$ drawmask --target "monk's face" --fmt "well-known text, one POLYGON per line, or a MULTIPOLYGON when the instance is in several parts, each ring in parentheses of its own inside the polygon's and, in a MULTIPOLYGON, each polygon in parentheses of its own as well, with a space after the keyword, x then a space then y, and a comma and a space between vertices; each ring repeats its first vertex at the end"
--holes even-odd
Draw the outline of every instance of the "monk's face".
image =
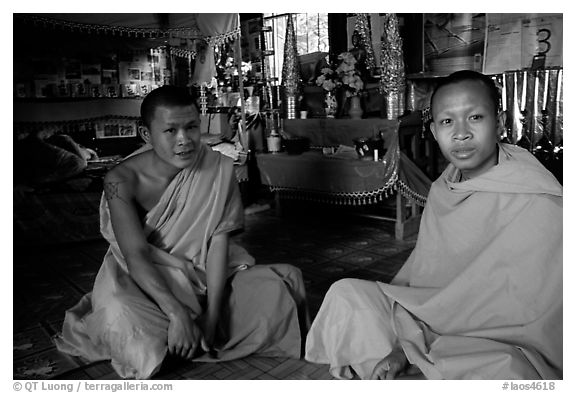
POLYGON ((200 145, 200 120, 198 111, 194 105, 186 106, 160 106, 156 108, 153 118, 148 129, 147 141, 151 144, 157 156, 167 164, 177 168, 185 168, 194 162, 200 145))
POLYGON ((443 86, 436 93, 434 97, 431 130, 444 156, 461 171, 464 178, 468 179, 478 176, 497 164, 499 131, 499 122, 503 121, 503 114, 497 115, 487 87, 478 81, 469 80, 443 86))

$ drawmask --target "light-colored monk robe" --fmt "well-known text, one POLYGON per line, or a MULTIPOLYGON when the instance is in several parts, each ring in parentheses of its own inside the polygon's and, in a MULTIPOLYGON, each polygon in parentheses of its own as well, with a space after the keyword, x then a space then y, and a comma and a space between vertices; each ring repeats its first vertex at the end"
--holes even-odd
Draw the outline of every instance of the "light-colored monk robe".
POLYGON ((336 282, 329 290, 307 336, 305 359, 313 362, 330 364, 332 374, 340 378, 353 378, 352 369, 360 378, 370 378, 375 364, 389 354, 394 344, 400 344, 410 363, 417 365, 428 379, 562 379, 562 187, 550 173, 528 152, 515 146, 502 144, 499 148, 499 163, 481 176, 460 182, 460 172, 451 164, 433 184, 422 218, 417 245, 403 268, 408 272, 406 286, 351 279, 336 282))
MULTIPOLYGON (((203 147, 196 162, 176 175, 156 205, 145 216, 143 225, 155 266, 165 279, 173 294, 197 316, 200 327, 206 298, 206 264, 211 240, 216 234, 233 231, 243 226, 244 213, 231 159, 203 147)), ((101 203, 101 232, 110 245, 96 279, 92 293, 85 295, 77 305, 67 311, 62 332, 56 343, 59 350, 94 361, 111 358, 112 365, 121 377, 147 379, 158 371, 167 352, 168 318, 152 300, 140 290, 129 274, 126 263, 115 239, 111 224, 107 201, 103 196, 101 203)), ((290 265, 254 265, 254 260, 247 252, 231 240, 229 251, 229 280, 216 343, 217 357, 213 358, 205 354, 194 360, 210 362, 235 359, 255 353, 264 356, 300 357, 302 344, 299 321, 305 325, 304 316, 305 291, 300 270, 290 265)), ((134 154, 149 150, 148 146, 134 154)))

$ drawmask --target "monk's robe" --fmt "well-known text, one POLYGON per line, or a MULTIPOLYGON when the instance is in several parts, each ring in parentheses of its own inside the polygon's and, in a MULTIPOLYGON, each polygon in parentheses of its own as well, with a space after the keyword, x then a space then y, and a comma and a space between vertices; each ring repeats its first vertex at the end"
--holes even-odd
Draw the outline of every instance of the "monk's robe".
MULTIPOLYGON (((212 237, 218 234, 236 230, 243 226, 244 213, 231 159, 206 148, 202 148, 195 163, 177 174, 157 203, 144 217, 143 225, 156 269, 162 274, 175 297, 187 307, 201 328, 206 301, 206 265, 212 237)), ((93 361, 110 359, 114 369, 123 378, 149 378, 158 371, 167 352, 167 335, 169 320, 161 310, 137 285, 128 272, 127 265, 113 233, 107 201, 103 195, 100 208, 102 234, 110 245, 95 281, 92 292, 84 296, 78 304, 66 312, 62 333, 56 340, 58 350, 93 361)), ((305 327, 305 291, 300 270, 290 265, 255 265, 254 260, 245 250, 231 241, 229 251, 229 275, 226 296, 215 346, 216 356, 201 355, 194 360, 210 362, 235 359, 256 353, 263 356, 301 357, 302 337, 299 322, 305 327)), ((149 145, 137 153, 149 150, 149 145)))
POLYGON ((474 179, 460 181, 461 172, 451 164, 433 184, 423 214, 416 246, 405 265, 407 281, 398 285, 351 279, 337 281, 329 290, 307 336, 305 359, 313 362, 330 364, 331 373, 338 378, 353 378, 354 372, 361 378, 369 378, 377 362, 389 354, 394 346, 400 345, 410 363, 418 366, 426 378, 433 379, 562 379, 562 187, 550 173, 527 151, 515 146, 502 144, 499 148, 499 163, 474 179))

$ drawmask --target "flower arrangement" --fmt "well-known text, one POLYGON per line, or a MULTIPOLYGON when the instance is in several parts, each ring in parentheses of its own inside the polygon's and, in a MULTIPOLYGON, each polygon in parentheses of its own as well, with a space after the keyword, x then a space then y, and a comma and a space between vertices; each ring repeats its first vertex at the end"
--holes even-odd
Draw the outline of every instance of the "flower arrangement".
POLYGON ((345 52, 338 55, 340 63, 335 70, 329 67, 321 68, 321 75, 316 78, 316 85, 323 87, 324 90, 330 92, 337 87, 345 87, 346 97, 357 96, 363 88, 364 84, 356 67, 357 60, 351 52, 345 52))
POLYGON ((333 69, 326 67, 321 69, 321 75, 317 77, 316 81, 316 85, 320 86, 328 92, 330 92, 342 84, 337 78, 337 75, 333 69))
MULTIPOLYGON (((234 76, 238 76, 238 69, 236 63, 232 57, 227 57, 224 70, 225 80, 231 80, 234 76)), ((252 66, 251 62, 245 62, 243 61, 241 65, 242 80, 247 83, 249 74, 252 70, 252 66)))
POLYGON ((346 89, 346 96, 348 97, 357 96, 363 88, 364 84, 356 67, 357 60, 351 52, 345 52, 337 56, 340 61, 340 63, 336 70, 336 72, 341 80, 342 84, 346 89))

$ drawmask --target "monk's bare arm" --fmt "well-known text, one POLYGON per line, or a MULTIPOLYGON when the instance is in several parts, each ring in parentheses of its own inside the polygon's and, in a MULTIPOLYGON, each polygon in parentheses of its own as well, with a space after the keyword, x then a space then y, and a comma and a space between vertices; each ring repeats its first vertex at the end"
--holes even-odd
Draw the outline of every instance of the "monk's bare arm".
POLYGON ((183 357, 191 357, 193 351, 199 338, 199 333, 187 309, 172 293, 164 278, 154 265, 151 258, 149 246, 142 225, 138 216, 135 199, 133 193, 134 185, 128 174, 113 170, 106 175, 104 182, 105 196, 109 206, 112 227, 121 252, 126 261, 129 273, 132 278, 143 291, 151 297, 171 321, 171 328, 178 330, 171 336, 169 330, 169 351, 183 357))
POLYGON ((181 306, 171 293, 163 278, 153 265, 150 256, 149 246, 145 236, 143 228, 138 216, 134 196, 132 192, 134 186, 129 178, 120 173, 111 172, 105 177, 104 184, 105 196, 109 206, 112 227, 120 249, 126 261, 129 272, 132 277, 141 288, 154 299, 166 314, 177 312, 181 306))
POLYGON ((229 240, 228 233, 220 233, 213 237, 209 248, 206 270, 207 268, 207 301, 208 299, 205 331, 206 343, 208 347, 212 346, 215 333, 216 327, 220 318, 224 289, 227 277, 228 253, 229 240))

